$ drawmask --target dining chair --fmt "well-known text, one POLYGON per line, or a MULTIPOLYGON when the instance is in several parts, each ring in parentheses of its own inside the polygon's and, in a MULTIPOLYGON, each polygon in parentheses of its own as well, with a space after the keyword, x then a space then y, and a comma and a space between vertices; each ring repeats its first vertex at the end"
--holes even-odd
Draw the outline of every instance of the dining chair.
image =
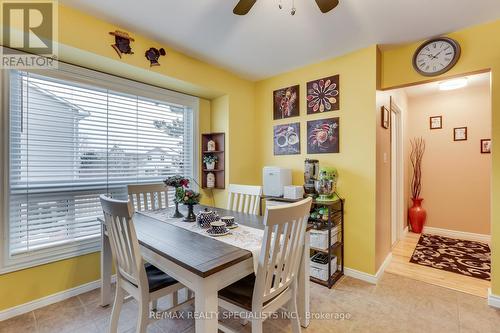
MULTIPOLYGON (((126 293, 137 300, 139 304, 139 312, 136 333, 144 333, 150 320, 149 315, 150 304, 161 297, 170 295, 185 287, 170 276, 154 266, 145 262, 142 258, 133 222, 134 209, 130 201, 122 201, 109 198, 101 194, 100 200, 104 216, 104 221, 112 252, 116 269, 116 293, 112 311, 109 333, 116 333, 119 317, 126 293)), ((179 304, 178 299, 173 296, 173 306, 166 312, 175 311, 187 303, 192 303, 192 299, 188 299, 184 302, 179 304)))
POLYGON ((152 210, 164 208, 168 208, 168 194, 166 185, 162 183, 154 183, 152 184, 129 184, 127 187, 129 200, 131 201, 136 211, 148 210, 152 210))
MULTIPOLYGON (((299 202, 280 206, 268 207, 265 213, 264 221, 265 229, 256 274, 253 273, 219 291, 219 306, 233 313, 246 314, 243 318, 248 318, 252 326, 252 333, 261 333, 263 329, 263 322, 267 317, 259 314, 270 314, 275 312, 286 305, 291 314, 292 326, 292 332, 296 333, 300 332, 300 325, 297 310, 297 279, 301 257, 303 251, 306 228, 312 201, 310 197, 299 202)), ((225 332, 232 332, 223 323, 219 323, 219 329, 225 332)))
POLYGON ((260 199, 262 192, 262 186, 245 185, 233 184, 229 184, 228 191, 228 198, 227 209, 243 213, 256 215, 259 213, 260 199))

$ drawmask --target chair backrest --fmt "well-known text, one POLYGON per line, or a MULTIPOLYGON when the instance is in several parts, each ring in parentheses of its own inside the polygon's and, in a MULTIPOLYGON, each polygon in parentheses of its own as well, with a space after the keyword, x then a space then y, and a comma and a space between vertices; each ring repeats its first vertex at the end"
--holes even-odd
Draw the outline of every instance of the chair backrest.
POLYGON ((104 216, 104 220, 114 259, 116 268, 121 277, 138 286, 142 283, 141 274, 145 273, 139 246, 132 218, 134 211, 132 204, 128 201, 124 201, 112 199, 102 194, 100 198, 104 216))
POLYGON ((304 245, 304 239, 312 201, 311 197, 296 203, 271 207, 267 208, 264 219, 265 231, 258 266, 255 285, 253 295, 253 301, 252 308, 255 311, 267 301, 278 295, 290 285, 298 275, 299 265, 304 245))
POLYGON ((128 195, 129 199, 134 207, 136 211, 148 210, 152 210, 164 208, 168 208, 168 197, 167 188, 165 184, 161 183, 156 183, 152 184, 132 184, 127 186, 128 190, 128 195))
POLYGON ((228 198, 227 209, 243 213, 256 215, 259 213, 260 199, 262 192, 262 187, 258 186, 246 185, 230 184, 228 190, 228 198))

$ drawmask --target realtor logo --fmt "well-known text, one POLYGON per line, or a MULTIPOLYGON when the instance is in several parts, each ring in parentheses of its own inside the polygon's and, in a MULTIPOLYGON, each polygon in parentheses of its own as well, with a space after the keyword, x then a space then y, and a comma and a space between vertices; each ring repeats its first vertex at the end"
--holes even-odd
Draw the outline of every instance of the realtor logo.
POLYGON ((26 1, 6 0, 2 2, 2 11, 1 15, 3 24, 2 39, 2 67, 22 69, 31 68, 54 68, 55 64, 57 41, 57 2, 48 0, 36 0, 26 1))

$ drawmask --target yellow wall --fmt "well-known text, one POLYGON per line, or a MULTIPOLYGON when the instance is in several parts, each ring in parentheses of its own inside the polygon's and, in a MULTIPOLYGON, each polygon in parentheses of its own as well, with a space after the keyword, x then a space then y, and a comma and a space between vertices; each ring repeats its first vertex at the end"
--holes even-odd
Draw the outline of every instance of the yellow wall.
MULTIPOLYGON (((490 69, 492 74, 492 136, 493 142, 500 142, 500 45, 497 41, 500 31, 500 20, 493 22, 472 27, 449 34, 449 37, 456 39, 462 46, 462 56, 458 63, 451 71, 440 77, 440 79, 452 76, 490 69)), ((426 81, 427 79, 417 74, 412 68, 411 61, 413 53, 420 43, 419 42, 393 48, 382 53, 381 88, 386 89, 393 87, 426 81)), ((491 227, 492 243, 492 293, 500 296, 500 252, 496 249, 500 249, 500 201, 500 144, 493 144, 492 167, 492 223, 491 227)))
POLYGON ((308 157, 320 159, 320 166, 337 166, 340 176, 338 187, 339 193, 346 198, 345 232, 346 242, 346 267, 372 274, 375 273, 375 115, 374 111, 376 90, 376 47, 372 46, 344 56, 305 67, 261 81, 256 83, 255 107, 258 126, 258 131, 247 139, 257 142, 261 158, 259 171, 265 165, 272 165, 290 168, 293 170, 293 184, 303 185, 304 158, 308 157), (306 115, 306 82, 336 74, 340 74, 340 110, 316 115, 306 115), (340 116, 340 154, 322 154, 308 155, 306 144, 306 121, 340 116), (273 125, 297 122, 301 122, 301 155, 273 156, 273 125), (290 118, 283 120, 273 121, 273 111, 272 98, 274 90, 300 83, 300 117, 290 118))
MULTIPOLYGON (((124 55, 121 61, 110 45, 115 41, 108 33, 121 27, 102 21, 78 11, 64 6, 59 6, 59 60, 89 68, 194 95, 204 98, 200 102, 200 132, 226 131, 227 165, 226 182, 241 182, 256 183, 258 179, 258 171, 254 167, 253 157, 255 145, 244 140, 254 134, 255 124, 253 114, 254 83, 240 78, 232 73, 187 56, 159 43, 131 31, 127 31, 136 39, 132 45, 135 55, 124 55), (144 51, 152 47, 165 47, 168 55, 160 60, 162 66, 150 68, 148 61, 144 58, 144 51), (219 103, 220 99, 226 102, 219 103)), ((21 304, 95 280, 99 278, 99 254, 95 253, 7 274, 0 275, 0 311, 21 304)), ((225 202, 225 191, 214 190, 217 206, 223 206, 225 202)), ((206 195, 204 200, 210 199, 206 195)))

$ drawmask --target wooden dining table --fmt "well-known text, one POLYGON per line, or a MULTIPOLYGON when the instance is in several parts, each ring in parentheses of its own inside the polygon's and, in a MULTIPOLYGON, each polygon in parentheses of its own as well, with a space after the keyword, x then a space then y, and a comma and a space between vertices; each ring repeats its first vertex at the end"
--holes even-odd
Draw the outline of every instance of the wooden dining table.
MULTIPOLYGON (((146 215, 140 212, 135 212, 133 219, 142 254, 145 260, 167 273, 195 293, 195 329, 197 333, 214 333, 218 331, 218 291, 227 286, 254 272, 252 252, 223 242, 217 239, 205 236, 168 223, 168 219, 162 219, 146 215)), ((308 228, 298 276, 298 294, 297 304, 301 325, 306 328, 309 323, 309 239, 310 233, 308 228)), ((101 306, 108 306, 111 302, 112 258, 111 250, 104 224, 102 222, 101 283, 101 306)), ((205 208, 216 210, 220 216, 230 215, 235 217, 235 221, 239 224, 264 230, 263 217, 199 205, 195 207, 195 213, 205 208)), ((183 206, 180 211, 187 215, 187 210, 183 206)))

